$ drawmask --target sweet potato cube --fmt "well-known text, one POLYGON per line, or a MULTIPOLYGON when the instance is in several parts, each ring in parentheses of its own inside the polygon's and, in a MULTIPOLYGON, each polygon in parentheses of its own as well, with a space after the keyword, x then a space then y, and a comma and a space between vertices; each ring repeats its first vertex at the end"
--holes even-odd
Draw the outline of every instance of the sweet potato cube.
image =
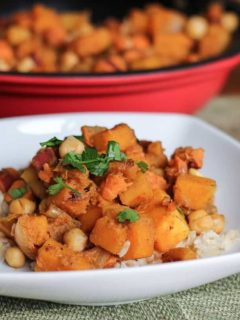
POLYGON ((203 209, 213 202, 215 192, 216 188, 216 182, 213 180, 208 178, 190 175, 186 174, 187 175, 180 175, 177 179, 176 183, 174 187, 174 200, 179 206, 183 206, 194 210, 203 209))
POLYGON ((85 214, 80 216, 79 219, 81 223, 81 228, 85 233, 91 232, 96 222, 102 215, 102 210, 100 207, 94 206, 92 206, 88 208, 86 213, 85 214))
POLYGON ((189 233, 189 228, 185 219, 178 211, 179 210, 175 210, 165 214, 159 213, 158 219, 155 218, 154 222, 156 230, 155 237, 155 248, 160 252, 165 252, 171 249, 176 247, 176 245, 187 237, 189 233))
POLYGON ((103 131, 97 134, 93 137, 93 144, 95 148, 99 151, 106 151, 107 147, 109 141, 114 141, 118 142, 122 151, 124 151, 128 148, 135 144, 136 144, 136 138, 134 132, 128 125, 124 124, 119 124, 112 129, 103 131))
POLYGON ((196 259, 197 258, 197 254, 196 253, 193 249, 189 248, 176 248, 172 249, 162 255, 162 261, 165 262, 183 261, 196 259))
POLYGON ((124 260, 132 259, 136 259, 148 257, 152 255, 153 254, 154 246, 154 242, 155 232, 154 225, 151 219, 146 216, 143 215, 138 221, 131 223, 129 223, 128 228, 128 239, 130 242, 130 246, 127 252, 124 256, 124 260))
POLYGON ((62 244, 50 238, 38 251, 36 262, 35 271, 55 271, 76 270, 80 270, 93 269, 97 267, 93 264, 90 260, 84 253, 77 253, 73 251, 65 245, 62 244))
POLYGON ((99 219, 98 219, 91 233, 90 237, 90 241, 97 246, 99 246, 107 251, 108 251, 113 254, 118 254, 122 248, 124 244, 127 239, 127 226, 124 225, 120 223, 118 223, 113 219, 107 216, 105 216, 99 219))
POLYGON ((122 203, 123 204, 130 207, 135 207, 144 202, 150 201, 153 196, 153 192, 150 181, 149 180, 146 175, 147 174, 139 173, 137 177, 131 186, 128 187, 128 189, 120 194, 120 199, 122 203))

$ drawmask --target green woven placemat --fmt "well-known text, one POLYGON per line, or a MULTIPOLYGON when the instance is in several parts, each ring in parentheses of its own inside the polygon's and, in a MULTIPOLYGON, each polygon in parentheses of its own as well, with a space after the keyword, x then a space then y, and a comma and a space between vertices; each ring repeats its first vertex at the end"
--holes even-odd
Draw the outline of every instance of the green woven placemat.
POLYGON ((123 320, 128 319, 133 320, 137 319, 142 320, 232 320, 240 320, 240 274, 194 289, 183 292, 129 305, 106 307, 95 307, 71 306, 45 302, 39 301, 16 299, 4 297, 0 297, 0 320, 11 320, 96 320, 123 320))

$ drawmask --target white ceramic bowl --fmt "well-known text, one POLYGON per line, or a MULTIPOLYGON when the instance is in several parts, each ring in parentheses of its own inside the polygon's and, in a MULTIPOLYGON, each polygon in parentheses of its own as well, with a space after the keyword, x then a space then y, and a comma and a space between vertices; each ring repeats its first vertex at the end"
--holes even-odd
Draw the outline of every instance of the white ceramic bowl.
MULTIPOLYGON (((215 179, 218 183, 218 188, 216 202, 221 212, 226 215, 227 222, 226 229, 240 229, 239 209, 240 171, 240 144, 218 130, 192 117, 174 114, 102 113, 78 113, 44 116, 24 117, 0 120, 0 148, 1 152, 0 161, 0 167, 13 166, 19 168, 26 166, 34 153, 39 147, 39 142, 44 141, 56 134, 60 138, 73 133, 78 134, 82 124, 111 126, 124 121, 134 128, 139 138, 149 140, 162 140, 168 155, 177 147, 190 145, 196 147, 200 146, 206 149, 205 165, 202 173, 215 179)), ((237 252, 216 257, 202 259, 198 260, 123 269, 110 269, 90 271, 34 273, 26 269, 22 270, 13 270, 0 261, 0 295, 47 300, 71 304, 100 305, 127 303, 191 288, 217 280, 240 271, 240 253, 237 252)))

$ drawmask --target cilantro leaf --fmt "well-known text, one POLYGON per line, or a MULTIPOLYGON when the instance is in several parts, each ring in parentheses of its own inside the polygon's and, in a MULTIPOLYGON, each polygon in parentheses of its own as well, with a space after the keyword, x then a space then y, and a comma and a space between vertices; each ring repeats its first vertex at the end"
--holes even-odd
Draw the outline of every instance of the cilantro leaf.
POLYGON ((140 168, 143 173, 145 173, 149 168, 148 164, 146 162, 142 161, 138 161, 137 163, 136 161, 137 166, 140 168))
POLYGON ((80 194, 80 192, 66 184, 65 183, 61 177, 57 177, 53 180, 57 183, 50 186, 49 185, 48 191, 49 195, 55 195, 61 191, 62 189, 66 188, 70 190, 75 194, 79 196, 80 194))
POLYGON ((126 159, 126 155, 120 151, 120 147, 118 143, 114 141, 110 141, 108 144, 107 153, 99 155, 98 152, 95 148, 88 147, 84 150, 82 154, 77 154, 73 152, 66 154, 64 158, 63 165, 70 165, 75 168, 79 169, 80 171, 85 172, 84 164, 86 166, 90 173, 96 176, 102 176, 108 171, 110 161, 121 161, 126 159))
POLYGON ((124 210, 117 215, 117 218, 120 223, 123 223, 127 221, 128 220, 130 222, 134 222, 138 221, 140 217, 137 211, 136 211, 132 209, 128 208, 124 210))
POLYGON ((27 191, 27 189, 23 187, 22 188, 18 188, 9 190, 9 192, 8 192, 10 196, 14 199, 17 199, 22 197, 27 191))
POLYGON ((86 171, 86 170, 82 163, 82 158, 80 154, 77 154, 73 152, 69 152, 64 156, 63 165, 70 165, 75 168, 79 169, 81 172, 85 173, 86 171))
POLYGON ((126 159, 126 155, 121 152, 120 147, 118 143, 114 141, 109 141, 108 144, 106 156, 110 159, 109 160, 121 161, 125 159, 126 159))
POLYGON ((60 145, 63 141, 57 138, 58 137, 54 137, 48 140, 49 141, 42 142, 39 144, 43 147, 54 147, 60 145))
POLYGON ((79 141, 84 142, 84 139, 83 135, 75 135, 74 137, 79 140, 79 141))

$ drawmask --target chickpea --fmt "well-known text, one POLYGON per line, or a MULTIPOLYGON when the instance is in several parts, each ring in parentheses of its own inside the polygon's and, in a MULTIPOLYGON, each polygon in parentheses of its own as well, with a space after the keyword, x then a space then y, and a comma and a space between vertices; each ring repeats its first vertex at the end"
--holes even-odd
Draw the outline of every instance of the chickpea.
POLYGON ((213 230, 218 234, 220 234, 224 229, 225 222, 225 218, 224 215, 217 214, 214 214, 210 215, 212 219, 213 223, 213 230))
POLYGON ((59 148, 59 153, 61 158, 64 158, 65 155, 70 152, 74 152, 80 154, 84 151, 85 147, 83 143, 73 136, 69 136, 68 138, 63 141, 59 148))
POLYGON ((35 212, 36 208, 36 203, 33 201, 26 198, 19 198, 21 199, 16 199, 11 202, 9 207, 9 211, 10 213, 19 214, 30 214, 35 212))
POLYGON ((11 66, 5 61, 1 59, 0 60, 0 71, 6 72, 11 70, 11 66))
POLYGON ((71 51, 68 51, 64 53, 61 58, 61 70, 64 71, 71 71, 79 62, 79 58, 77 54, 71 51))
POLYGON ((219 214, 209 214, 204 210, 197 210, 193 212, 188 216, 189 221, 189 225, 190 229, 197 232, 198 234, 212 230, 219 234, 223 231, 224 227, 224 216, 219 214))
POLYGON ((195 176, 203 177, 203 176, 197 169, 191 168, 189 170, 189 174, 195 176))
POLYGON ((34 60, 30 57, 26 57, 22 59, 17 65, 17 71, 22 72, 29 72, 33 70, 36 65, 34 60))
POLYGON ((24 266, 25 262, 25 257, 21 250, 17 247, 11 247, 7 249, 5 253, 5 260, 7 264, 11 267, 16 268, 20 268, 24 266))
POLYGON ((238 27, 239 23, 239 21, 238 16, 234 13, 228 12, 230 13, 226 13, 222 16, 221 23, 222 25, 227 31, 232 32, 236 31, 238 27))
POLYGON ((189 36, 190 37, 195 40, 199 40, 205 36, 208 30, 208 23, 206 19, 200 16, 192 16, 188 21, 186 27, 186 31, 189 36))
POLYGON ((64 243, 75 252, 79 252, 83 251, 86 247, 88 238, 82 230, 78 228, 73 228, 65 233, 64 236, 64 243))
POLYGON ((14 46, 17 45, 18 45, 27 40, 31 38, 31 32, 26 28, 20 26, 14 25, 9 28, 8 29, 6 33, 7 38, 10 44, 14 46))

